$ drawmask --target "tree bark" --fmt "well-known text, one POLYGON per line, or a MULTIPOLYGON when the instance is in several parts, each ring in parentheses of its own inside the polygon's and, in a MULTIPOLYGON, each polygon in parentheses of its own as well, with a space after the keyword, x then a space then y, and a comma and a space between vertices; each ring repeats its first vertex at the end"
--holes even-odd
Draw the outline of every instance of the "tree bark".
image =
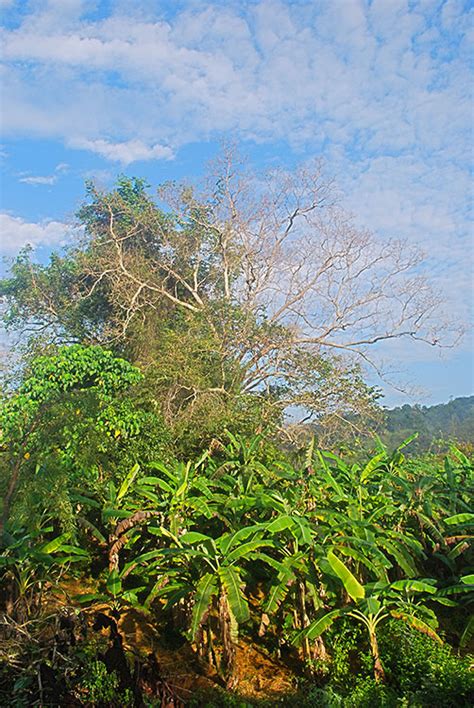
POLYGON ((139 525, 143 524, 149 519, 160 514, 160 512, 152 511, 137 511, 129 517, 119 522, 116 526, 113 532, 109 536, 109 549, 108 553, 109 563, 109 571, 118 570, 119 566, 119 555, 121 550, 127 542, 127 532, 139 525))
POLYGON ((375 632, 370 631, 370 643, 371 651, 374 661, 374 675, 376 682, 385 683, 386 678, 385 673, 380 657, 377 638, 375 632))
POLYGON ((219 600, 219 621, 222 645, 223 649, 222 662, 227 687, 232 689, 235 685, 235 662, 236 648, 232 636, 232 621, 227 598, 225 593, 221 593, 219 600))

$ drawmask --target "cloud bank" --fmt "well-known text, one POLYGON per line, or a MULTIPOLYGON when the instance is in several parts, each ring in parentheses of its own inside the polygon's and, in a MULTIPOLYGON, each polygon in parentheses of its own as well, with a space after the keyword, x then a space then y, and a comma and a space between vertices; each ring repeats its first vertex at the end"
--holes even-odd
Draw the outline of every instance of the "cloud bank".
POLYGON ((28 245, 33 247, 40 246, 57 246, 64 243, 71 229, 67 224, 57 221, 49 220, 38 223, 26 221, 20 217, 11 215, 7 213, 0 213, 0 227, 2 251, 8 255, 12 255, 18 252, 18 250, 28 245))
POLYGON ((295 2, 272 0, 230 0, 226 3, 189 0, 171 3, 77 0, 10 1, 2 34, 4 102, 3 125, 6 136, 59 140, 73 150, 85 150, 125 166, 138 161, 169 160, 185 145, 225 137, 278 146, 276 154, 300 157, 322 154, 345 194, 347 204, 369 228, 416 242, 427 251, 426 268, 447 294, 452 317, 469 317, 471 280, 472 234, 469 210, 472 131, 472 79, 470 57, 474 31, 473 11, 464 0, 319 0, 295 2))

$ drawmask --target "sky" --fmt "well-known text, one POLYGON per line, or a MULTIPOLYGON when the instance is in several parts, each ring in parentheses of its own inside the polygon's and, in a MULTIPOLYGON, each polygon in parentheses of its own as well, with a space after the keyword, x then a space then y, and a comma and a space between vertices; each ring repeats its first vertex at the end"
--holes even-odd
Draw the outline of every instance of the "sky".
POLYGON ((472 91, 473 2, 465 0, 72 0, 0 0, 2 53, 0 110, 1 142, 0 256, 10 260, 27 242, 32 244, 39 260, 76 238, 70 225, 84 196, 84 180, 91 179, 103 187, 111 186, 119 173, 142 177, 154 185, 169 179, 198 178, 223 141, 236 142, 258 169, 276 165, 288 168, 316 156, 323 159, 326 173, 336 180, 344 206, 355 214, 357 222, 383 237, 403 238, 425 251, 424 270, 444 299, 450 319, 467 324, 467 334, 455 349, 436 350, 432 347, 396 342, 383 353, 397 371, 398 380, 418 387, 410 396, 384 384, 386 406, 417 401, 427 405, 474 393, 474 341, 472 332, 474 255, 472 219, 473 96, 472 91))

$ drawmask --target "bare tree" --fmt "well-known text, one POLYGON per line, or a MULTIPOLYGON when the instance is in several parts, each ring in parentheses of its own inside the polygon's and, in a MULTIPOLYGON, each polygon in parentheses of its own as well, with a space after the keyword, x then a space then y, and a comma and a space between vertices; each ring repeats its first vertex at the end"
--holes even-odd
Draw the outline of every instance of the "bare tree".
MULTIPOLYGON (((305 411, 340 415, 341 408, 356 409, 362 397, 350 393, 363 388, 357 361, 382 372, 373 353, 380 342, 397 339, 421 340, 429 344, 451 346, 459 335, 459 328, 449 328, 440 321, 439 310, 442 300, 418 270, 424 256, 414 246, 398 240, 386 240, 355 226, 354 220, 339 204, 333 183, 326 181, 319 163, 308 164, 291 173, 277 169, 264 175, 251 174, 228 150, 213 167, 202 189, 168 183, 158 190, 160 209, 139 187, 129 184, 109 194, 91 190, 92 202, 79 213, 86 228, 84 242, 75 254, 81 276, 75 284, 74 300, 87 303, 100 293, 111 305, 100 335, 107 342, 125 340, 138 322, 176 312, 212 332, 216 354, 216 376, 211 387, 187 386, 173 397, 192 405, 201 394, 261 394, 279 389, 279 407, 297 406, 305 411)), ((42 295, 46 311, 55 312, 54 297, 42 295)))

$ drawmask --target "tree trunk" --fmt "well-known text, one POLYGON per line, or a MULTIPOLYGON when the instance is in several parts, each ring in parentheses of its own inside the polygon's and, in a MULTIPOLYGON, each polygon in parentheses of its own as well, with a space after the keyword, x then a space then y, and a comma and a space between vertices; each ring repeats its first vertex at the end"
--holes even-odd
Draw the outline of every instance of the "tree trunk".
POLYGON ((4 530, 9 518, 11 503, 17 487, 21 463, 20 453, 19 456, 13 467, 7 490, 4 496, 2 514, 0 518, 0 541, 4 542, 4 530))
POLYGON ((109 536, 109 548, 108 552, 109 570, 111 572, 119 569, 119 556, 120 552, 128 540, 127 532, 140 525, 145 523, 149 519, 156 516, 159 516, 160 512, 150 511, 137 511, 129 517, 120 521, 116 526, 114 530, 109 536))
POLYGON ((222 645, 223 649, 222 660, 222 666, 226 681, 227 688, 233 688, 235 685, 235 676, 234 678, 236 649, 232 634, 232 621, 227 598, 225 593, 221 593, 219 600, 219 621, 222 645))
MULTIPOLYGON (((297 596, 298 600, 299 625, 302 630, 309 625, 309 619, 306 610, 306 589, 303 581, 299 581, 298 584, 297 596)), ((306 636, 303 641, 302 650, 303 648, 303 659, 309 670, 311 676, 313 673, 311 662, 312 657, 311 654, 310 642, 306 636)))
POLYGON ((384 683, 386 678, 385 673, 380 657, 377 639, 375 632, 370 631, 370 642, 371 652, 373 657, 374 663, 374 675, 376 682, 384 683))

